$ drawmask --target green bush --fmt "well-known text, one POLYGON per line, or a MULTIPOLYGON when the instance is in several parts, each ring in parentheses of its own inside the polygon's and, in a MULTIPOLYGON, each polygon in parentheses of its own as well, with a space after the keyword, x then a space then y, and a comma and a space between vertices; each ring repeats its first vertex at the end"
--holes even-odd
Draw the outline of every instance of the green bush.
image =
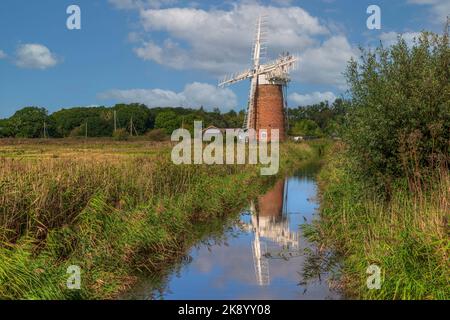
POLYGON ((295 124, 291 130, 291 134, 298 136, 309 136, 322 137, 323 133, 315 121, 307 119, 303 119, 295 123, 295 124))
POLYGON ((397 43, 389 48, 379 47, 372 51, 363 50, 360 61, 351 60, 346 74, 352 99, 346 131, 345 139, 350 149, 350 154, 357 162, 360 173, 366 178, 375 177, 377 183, 389 188, 390 182, 398 177, 418 175, 424 168, 431 169, 442 165, 442 159, 449 155, 450 127, 450 61, 449 38, 447 34, 441 35, 424 32, 410 47, 403 39, 399 38, 397 43))

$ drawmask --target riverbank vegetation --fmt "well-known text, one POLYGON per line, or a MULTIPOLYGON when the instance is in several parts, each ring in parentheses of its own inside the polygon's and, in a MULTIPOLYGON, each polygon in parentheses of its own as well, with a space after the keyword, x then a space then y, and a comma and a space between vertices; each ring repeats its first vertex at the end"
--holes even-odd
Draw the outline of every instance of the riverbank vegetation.
MULTIPOLYGON (((147 142, 92 141, 86 142, 59 140, 15 141, 11 143, 3 143, 0 148, 0 299, 90 299, 113 298, 133 284, 138 272, 156 273, 178 258, 216 224, 230 214, 238 212, 250 198, 260 193, 273 178, 260 178, 258 166, 242 165, 208 166, 175 166, 170 159, 170 143, 151 144, 147 142), (81 267, 81 290, 69 290, 66 283, 70 276, 66 270, 73 265, 81 267)), ((307 145, 286 143, 281 146, 281 169, 286 170, 313 156, 315 151, 307 145)))
POLYGON ((338 143, 330 150, 325 166, 320 175, 320 185, 322 192, 322 214, 313 234, 317 240, 337 250, 343 257, 341 282, 350 297, 370 299, 449 299, 449 221, 450 177, 449 173, 450 153, 450 54, 448 34, 440 35, 424 32, 411 46, 401 39, 391 47, 362 52, 361 60, 350 62, 347 74, 352 99, 350 103, 342 143, 338 143), (381 289, 371 289, 367 287, 367 268, 371 265, 377 265, 381 270, 381 289))

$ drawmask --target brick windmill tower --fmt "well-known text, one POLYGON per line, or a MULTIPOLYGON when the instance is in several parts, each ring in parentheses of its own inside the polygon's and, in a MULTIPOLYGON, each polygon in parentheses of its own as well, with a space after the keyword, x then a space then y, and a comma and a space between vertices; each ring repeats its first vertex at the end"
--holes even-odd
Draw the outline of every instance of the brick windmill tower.
POLYGON ((263 42, 263 20, 260 16, 257 23, 256 38, 253 53, 253 67, 243 72, 234 74, 224 79, 219 85, 221 88, 243 80, 250 79, 251 84, 248 107, 244 124, 244 129, 255 129, 258 140, 264 140, 271 141, 270 129, 279 129, 279 136, 281 141, 285 139, 286 133, 286 117, 285 110, 287 106, 286 102, 286 98, 284 94, 285 88, 290 81, 289 72, 293 69, 298 58, 288 54, 283 54, 276 60, 265 64, 261 64, 261 54, 263 42))

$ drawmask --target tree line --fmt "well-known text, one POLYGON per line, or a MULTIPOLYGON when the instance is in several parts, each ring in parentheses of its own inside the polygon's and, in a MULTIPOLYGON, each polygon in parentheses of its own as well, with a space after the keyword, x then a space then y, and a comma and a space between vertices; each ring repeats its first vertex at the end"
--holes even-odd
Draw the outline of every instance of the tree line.
MULTIPOLYGON (((193 130, 194 121, 202 121, 204 127, 213 126, 220 128, 241 128, 245 117, 244 111, 230 111, 222 114, 218 108, 211 111, 205 111, 203 107, 199 109, 175 108, 171 107, 159 108, 148 108, 145 104, 118 104, 112 107, 101 106, 97 107, 78 107, 60 110, 51 114, 45 108, 32 106, 18 110, 14 115, 6 119, 0 119, 0 138, 43 138, 48 137, 55 138, 78 137, 110 137, 116 134, 122 135, 144 135, 150 133, 156 129, 165 135, 170 135, 175 129, 182 128, 193 130)), ((294 135, 315 136, 330 136, 338 134, 345 110, 343 101, 339 99, 332 104, 327 102, 288 110, 288 118, 289 132, 294 135)))
POLYGON ((300 106, 294 109, 288 109, 288 118, 289 134, 295 136, 326 137, 337 137, 341 135, 343 126, 345 122, 345 118, 349 104, 346 100, 340 98, 331 103, 326 101, 311 105, 305 106, 300 106))
POLYGON ((113 135, 115 129, 137 135, 143 135, 154 129, 159 129, 166 134, 171 134, 173 130, 182 127, 189 129, 196 120, 203 121, 206 126, 212 125, 219 127, 240 127, 244 118, 244 113, 232 111, 223 114, 217 109, 210 112, 206 111, 202 108, 198 109, 174 108, 149 108, 143 104, 118 104, 112 107, 79 107, 60 110, 51 114, 43 107, 26 107, 18 111, 9 118, 0 120, 0 137, 31 138, 41 138, 48 137, 59 138, 83 136, 96 137, 109 137, 113 135))

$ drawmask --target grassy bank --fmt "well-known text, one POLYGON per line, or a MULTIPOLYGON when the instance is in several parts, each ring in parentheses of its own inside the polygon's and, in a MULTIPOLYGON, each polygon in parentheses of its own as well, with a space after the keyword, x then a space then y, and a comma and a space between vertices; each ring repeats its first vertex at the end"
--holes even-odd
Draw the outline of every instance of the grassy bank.
MULTIPOLYGON (((157 272, 181 255, 215 224, 219 223, 229 214, 237 211, 252 197, 261 192, 272 178, 261 178, 257 166, 175 166, 169 159, 170 146, 164 145, 114 143, 66 144, 60 141, 54 144, 43 143, 33 146, 30 142, 0 145, 0 299, 90 299, 113 298, 133 284, 138 271, 157 272), (81 290, 68 290, 66 284, 68 278, 67 269, 71 264, 81 268, 81 290)), ((281 148, 281 171, 292 168, 315 153, 308 145, 283 144, 281 148)))
POLYGON ((351 173, 352 160, 346 155, 343 144, 337 144, 329 153, 325 166, 322 170, 319 179, 322 196, 322 211, 321 222, 317 223, 315 230, 316 240, 337 250, 342 257, 342 272, 341 283, 349 297, 368 299, 450 299, 448 252, 449 254, 448 220, 450 191, 450 178, 447 169, 436 172, 428 177, 420 191, 411 192, 406 182, 399 180, 395 184, 389 201, 373 192, 373 188, 351 173), (367 268, 373 264, 380 266, 382 281, 381 290, 368 290, 366 282, 368 277, 367 268))

